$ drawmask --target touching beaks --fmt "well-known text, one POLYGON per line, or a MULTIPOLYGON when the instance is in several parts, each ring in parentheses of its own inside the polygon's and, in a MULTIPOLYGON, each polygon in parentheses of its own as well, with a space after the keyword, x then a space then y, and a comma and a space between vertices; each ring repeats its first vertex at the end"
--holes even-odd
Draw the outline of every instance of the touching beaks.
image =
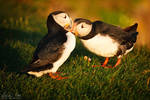
POLYGON ((75 27, 71 27, 71 30, 70 28, 69 32, 73 32, 73 28, 75 27))
POLYGON ((71 32, 75 35, 76 35, 77 37, 78 33, 75 28, 76 24, 73 24, 73 25, 69 31, 70 32, 71 32))
POLYGON ((69 25, 71 24, 66 24, 64 27, 65 30, 70 31, 70 29, 73 28, 69 25))
POLYGON ((78 36, 78 32, 74 32, 75 36, 78 36))
POLYGON ((74 22, 70 30, 69 31, 69 32, 73 32, 74 30, 75 25, 74 22))

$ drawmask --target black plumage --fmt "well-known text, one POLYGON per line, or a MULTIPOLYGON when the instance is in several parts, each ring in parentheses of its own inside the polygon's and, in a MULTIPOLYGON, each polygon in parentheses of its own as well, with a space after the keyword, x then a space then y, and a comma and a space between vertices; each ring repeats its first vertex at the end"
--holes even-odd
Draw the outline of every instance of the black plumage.
POLYGON ((32 61, 31 62, 28 66, 28 67, 23 70, 23 72, 29 72, 27 71, 37 72, 45 70, 50 69, 53 67, 53 63, 58 60, 61 56, 63 52, 64 48, 63 44, 66 42, 67 38, 66 34, 67 32, 66 30, 55 22, 52 16, 52 14, 55 14, 63 12, 61 11, 57 11, 59 12, 51 13, 48 17, 47 22, 48 34, 41 39, 33 55, 32 61))
POLYGON ((79 37, 80 39, 87 40, 91 38, 92 38, 98 34, 104 35, 102 36, 108 35, 120 44, 120 48, 119 46, 118 51, 116 55, 117 56, 124 54, 126 50, 127 50, 133 47, 134 43, 135 43, 137 38, 138 32, 136 31, 137 29, 138 24, 136 23, 133 25, 124 29, 121 28, 110 24, 105 23, 101 21, 96 21, 92 23, 93 22, 89 23, 91 22, 88 20, 82 19, 81 18, 79 22, 78 20, 80 19, 76 19, 75 22, 77 21, 78 21, 78 23, 78 24, 84 21, 86 22, 86 24, 92 24, 92 28, 91 32, 87 35, 85 36, 79 37))
MULTIPOLYGON (((116 64, 113 66, 115 67, 120 64, 122 55, 125 55, 132 50, 137 39, 138 31, 137 33, 137 28, 138 24, 136 22, 135 24, 124 29, 120 28, 120 27, 105 23, 106 22, 98 21, 92 22, 89 20, 81 18, 77 18, 79 19, 75 19, 74 24, 74 28, 72 29, 75 34, 76 35, 80 38, 84 46, 90 51, 100 56, 106 57, 106 59, 102 65, 102 67, 105 67, 108 62, 110 56, 111 57, 117 56, 118 59, 116 64)), ((108 68, 113 68, 109 66, 108 68)))

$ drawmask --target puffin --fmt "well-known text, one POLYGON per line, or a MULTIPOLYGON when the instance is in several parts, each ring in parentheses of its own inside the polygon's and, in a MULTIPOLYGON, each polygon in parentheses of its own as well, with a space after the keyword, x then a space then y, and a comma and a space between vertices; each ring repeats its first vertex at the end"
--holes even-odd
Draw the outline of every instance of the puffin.
MULTIPOLYGON (((124 29, 118 26, 112 25, 99 20, 97 21, 91 22, 90 20, 82 18, 78 18, 74 20, 74 23, 72 28, 70 31, 74 33, 80 39, 84 46, 86 48, 91 52, 99 56, 105 57, 106 58, 102 65, 100 66, 108 68, 114 68, 120 64, 121 62, 121 58, 128 53, 133 50, 135 43, 137 39, 138 31, 137 33, 137 28, 138 24, 136 23, 124 29), (106 66, 108 62, 110 57, 117 57, 117 61, 115 65, 113 66, 106 66)), ((96 65, 93 65, 93 67, 96 67, 96 65)))
POLYGON ((40 77, 45 74, 48 74, 49 72, 49 76, 53 79, 59 80, 68 78, 60 76, 58 72, 57 71, 60 66, 67 60, 71 53, 74 49, 76 44, 76 40, 75 35, 68 31, 72 26, 73 22, 72 20, 66 12, 62 11, 55 11, 51 13, 50 13, 47 19, 47 23, 48 33, 41 39, 36 48, 34 54, 33 52, 33 57, 31 61, 28 66, 23 70, 21 71, 30 75, 37 76, 35 77, 40 77))

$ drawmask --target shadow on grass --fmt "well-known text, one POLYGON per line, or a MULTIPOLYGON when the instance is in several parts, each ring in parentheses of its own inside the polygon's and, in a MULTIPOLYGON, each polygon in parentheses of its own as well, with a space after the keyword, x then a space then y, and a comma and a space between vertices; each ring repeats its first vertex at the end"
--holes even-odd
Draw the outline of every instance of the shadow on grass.
POLYGON ((20 41, 31 45, 35 47, 39 41, 43 36, 45 34, 42 35, 41 33, 37 32, 33 32, 29 31, 29 32, 21 30, 13 29, 0 28, 0 43, 4 44, 6 40, 10 40, 17 41, 19 40, 20 41))
POLYGON ((18 72, 20 70, 21 66, 19 66, 23 64, 20 64, 24 62, 23 59, 22 60, 17 50, 8 46, 0 46, 0 52, 1 50, 0 55, 1 55, 0 58, 0 66, 1 64, 0 68, 4 69, 2 68, 6 69, 4 70, 15 72, 15 71, 18 72))
POLYGON ((10 29, 0 28, 0 69, 4 69, 9 72, 16 72, 20 71, 23 67, 27 65, 29 60, 32 56, 32 54, 33 50, 29 50, 31 49, 26 47, 31 47, 35 48, 41 38, 43 37, 41 33, 37 32, 28 32, 21 30, 14 29, 10 29), (25 44, 27 46, 25 46, 21 44, 25 44), (18 46, 17 42, 20 43, 18 46))

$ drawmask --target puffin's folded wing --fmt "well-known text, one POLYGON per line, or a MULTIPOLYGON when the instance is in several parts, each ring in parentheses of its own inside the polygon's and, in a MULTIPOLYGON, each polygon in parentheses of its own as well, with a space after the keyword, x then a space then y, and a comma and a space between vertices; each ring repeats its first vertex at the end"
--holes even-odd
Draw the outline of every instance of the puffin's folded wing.
POLYGON ((53 42, 50 42, 48 43, 41 47, 43 48, 39 49, 38 48, 38 52, 34 53, 33 60, 31 62, 22 72, 26 72, 32 70, 41 69, 46 67, 47 68, 51 67, 53 65, 51 64, 58 60, 61 56, 62 53, 64 49, 62 45, 57 43, 54 44, 53 42))

